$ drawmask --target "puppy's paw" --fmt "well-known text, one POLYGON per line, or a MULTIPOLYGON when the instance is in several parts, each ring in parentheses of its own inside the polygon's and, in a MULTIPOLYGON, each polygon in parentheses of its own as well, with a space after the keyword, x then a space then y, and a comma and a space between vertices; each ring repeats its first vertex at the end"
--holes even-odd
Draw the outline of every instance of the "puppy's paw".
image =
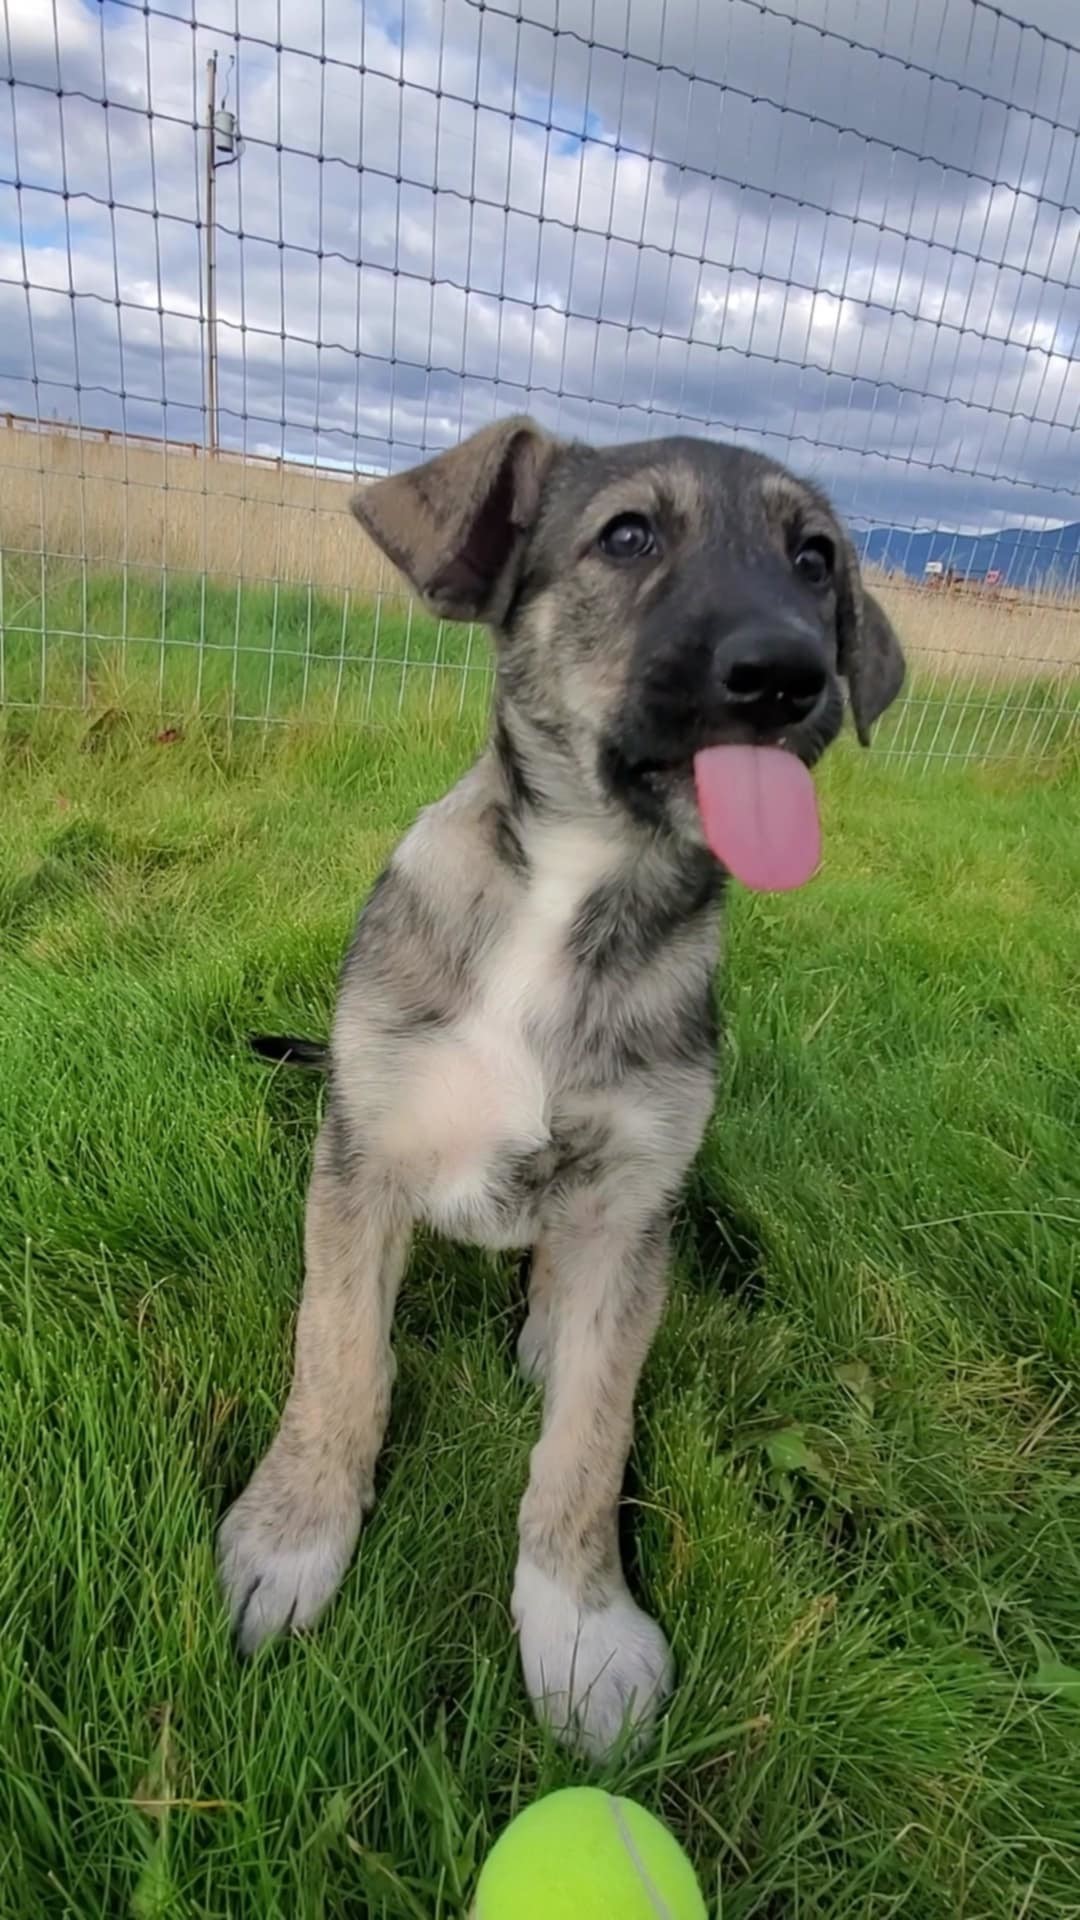
POLYGON ((353 1556, 360 1529, 359 1510, 321 1515, 310 1506, 266 1499, 256 1478, 227 1514, 219 1531, 217 1547, 219 1577, 239 1651, 248 1656, 275 1633, 301 1631, 313 1625, 333 1596, 353 1556))
POLYGON ((548 1363, 548 1325, 546 1312, 534 1307, 529 1313, 518 1340, 517 1355, 519 1373, 527 1385, 542 1386, 546 1379, 548 1363))
POLYGON ((632 1730, 632 1745, 638 1749, 648 1738, 656 1712, 674 1683, 674 1665, 668 1644, 659 1627, 633 1601, 625 1588, 617 1589, 605 1606, 583 1609, 571 1592, 527 1559, 518 1560, 512 1606, 519 1637, 524 1679, 538 1717, 549 1724, 558 1739, 596 1761, 606 1758, 625 1731, 632 1730))

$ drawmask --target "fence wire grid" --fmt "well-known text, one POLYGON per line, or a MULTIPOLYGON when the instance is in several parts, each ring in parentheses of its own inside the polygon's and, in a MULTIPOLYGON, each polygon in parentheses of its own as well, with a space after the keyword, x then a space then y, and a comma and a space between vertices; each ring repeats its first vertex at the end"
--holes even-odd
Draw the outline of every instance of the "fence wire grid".
POLYGON ((503 413, 529 411, 555 432, 601 442, 686 432, 735 439, 779 457, 827 487, 853 531, 869 576, 903 633, 915 672, 882 745, 912 763, 1054 753, 1080 733, 1080 44, 1069 0, 549 0, 2 0, 6 78, 0 127, 0 706, 69 708, 144 698, 162 715, 213 714, 268 723, 333 713, 372 718, 419 701, 460 711, 491 674, 482 636, 429 621, 378 562, 347 511, 354 479, 411 464, 503 413))

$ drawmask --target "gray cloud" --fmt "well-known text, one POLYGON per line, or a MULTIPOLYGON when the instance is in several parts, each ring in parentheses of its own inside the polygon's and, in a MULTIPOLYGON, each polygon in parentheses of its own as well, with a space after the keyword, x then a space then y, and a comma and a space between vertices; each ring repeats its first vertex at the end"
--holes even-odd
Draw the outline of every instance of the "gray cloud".
MULTIPOLYGON (((9 0, 13 73, 0 130, 22 186, 0 188, 0 405, 186 439, 203 434, 198 201, 202 73, 209 49, 238 53, 230 81, 246 141, 240 163, 219 176, 222 439, 255 450, 371 465, 406 462, 509 407, 527 407, 560 430, 599 439, 684 431, 735 434, 820 477, 859 526, 875 521, 972 527, 1079 518, 1080 55, 969 0, 923 0, 911 9, 858 0, 789 0, 800 21, 740 0, 702 8, 693 0, 525 0, 525 23, 464 0, 326 0, 320 15, 300 1, 201 0, 196 31, 180 2, 154 10, 57 0, 56 18, 36 0, 9 0)), ((1071 0, 1023 0, 1025 18, 1066 38, 1071 0)))

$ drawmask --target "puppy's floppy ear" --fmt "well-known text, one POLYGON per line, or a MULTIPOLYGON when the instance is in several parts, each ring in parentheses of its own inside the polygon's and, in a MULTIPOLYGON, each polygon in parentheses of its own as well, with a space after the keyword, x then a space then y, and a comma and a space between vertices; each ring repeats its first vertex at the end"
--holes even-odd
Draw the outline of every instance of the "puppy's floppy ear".
POLYGON ((858 738, 863 747, 870 745, 870 728, 900 694, 905 678, 905 662, 897 635, 878 601, 863 586, 857 558, 851 541, 844 541, 844 563, 837 604, 839 667, 847 682, 851 709, 858 738))
POLYGON ((543 482, 556 443, 526 416, 513 416, 481 430, 459 446, 409 470, 365 486, 353 499, 353 512, 370 536, 436 613, 450 620, 479 620, 497 625, 509 606, 528 535, 539 509, 543 482))

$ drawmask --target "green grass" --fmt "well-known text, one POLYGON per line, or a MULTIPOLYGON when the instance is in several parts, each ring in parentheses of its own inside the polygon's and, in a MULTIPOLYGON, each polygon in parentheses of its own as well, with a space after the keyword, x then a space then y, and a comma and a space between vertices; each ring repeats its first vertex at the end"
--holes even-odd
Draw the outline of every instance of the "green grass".
POLYGON ((392 717, 405 703, 444 702, 451 691, 459 707, 486 697, 490 654, 482 630, 439 622, 392 592, 377 600, 298 587, 208 581, 201 577, 131 566, 125 573, 95 573, 49 560, 44 570, 19 557, 2 562, 3 597, 0 614, 0 701, 40 708, 137 702, 170 717, 195 711, 223 722, 327 717, 332 714, 392 717))
MULTIPOLYGON (((340 1597, 317 1635, 236 1667, 213 1584, 212 1529, 271 1434, 287 1381, 306 1168, 321 1095, 309 1079, 264 1071, 241 1044, 250 1026, 326 1030, 339 958, 356 908, 393 838, 463 763, 476 728, 421 690, 390 729, 189 729, 168 745, 135 706, 10 720, 0 745, 6 836, 0 863, 0 1762, 0 1916, 449 1920, 464 1913, 476 1863, 514 1809, 581 1772, 544 1743, 523 1700, 508 1615, 516 1510, 539 1412, 511 1365, 522 1306, 514 1264, 421 1242, 397 1323, 399 1375, 377 1510, 340 1597)), ((661 1812, 691 1849, 719 1920, 1057 1920, 1080 1913, 1080 1456, 1077 1266, 1080 1220, 1080 767, 1067 756, 1031 771, 912 773, 846 749, 824 771, 828 868, 805 894, 734 902, 724 992, 730 1026, 723 1098, 682 1215, 672 1304, 643 1381, 628 1514, 632 1579, 674 1638, 681 1683, 655 1749, 607 1777, 661 1812)))
MULTIPOLYGON (((391 593, 380 601, 308 588, 222 582, 132 564, 124 573, 92 572, 79 564, 0 555, 0 706, 126 708, 132 701, 171 720, 195 711, 228 727, 246 721, 394 718, 401 710, 477 711, 488 695, 490 654, 482 631, 438 622, 391 593)), ((880 730, 879 752, 913 768, 982 756, 1015 759, 1053 754, 1080 740, 1080 676, 1062 671, 1033 677, 1016 666, 1014 678, 965 675, 940 658, 925 668, 880 730)))

